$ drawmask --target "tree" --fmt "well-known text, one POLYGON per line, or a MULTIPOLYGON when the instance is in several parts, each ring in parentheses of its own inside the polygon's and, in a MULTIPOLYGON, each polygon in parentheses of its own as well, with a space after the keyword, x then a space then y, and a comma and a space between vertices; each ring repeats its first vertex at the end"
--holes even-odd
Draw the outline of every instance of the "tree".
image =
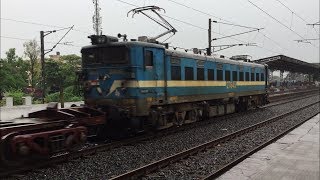
POLYGON ((16 54, 15 50, 17 49, 13 48, 10 48, 6 53, 6 59, 9 63, 14 62, 19 58, 16 54))
POLYGON ((48 97, 57 93, 55 92, 59 92, 60 96, 59 98, 61 103, 61 106, 63 106, 63 102, 66 96, 67 101, 68 100, 74 99, 74 97, 79 97, 79 89, 75 87, 77 87, 77 73, 76 73, 81 67, 81 57, 80 57, 74 54, 70 55, 61 56, 58 62, 52 59, 49 59, 45 61, 45 71, 46 87, 50 88, 49 92, 50 94, 46 97, 48 97), (63 90, 68 90, 66 91, 63 90))
POLYGON ((72 54, 70 55, 61 56, 60 60, 61 59, 63 63, 62 66, 62 73, 65 77, 66 78, 65 80, 64 87, 67 87, 71 85, 76 85, 77 76, 76 72, 80 70, 81 66, 81 57, 78 56, 74 54, 72 54))
POLYGON ((50 92, 55 92, 59 90, 60 86, 62 86, 64 82, 64 80, 61 65, 62 67, 62 63, 60 62, 55 61, 51 59, 49 59, 45 61, 45 73, 46 87, 50 88, 50 92))
POLYGON ((28 62, 23 60, 22 59, 22 58, 17 56, 15 52, 15 48, 10 48, 6 53, 6 58, 0 60, 0 91, 5 92, 11 90, 21 90, 27 86, 27 77, 28 62))
POLYGON ((35 87, 36 77, 36 76, 38 72, 37 70, 38 58, 40 54, 40 49, 38 45, 36 40, 35 39, 33 40, 28 41, 23 44, 24 48, 25 48, 24 53, 29 59, 30 61, 30 69, 29 67, 30 74, 31 88, 35 87))

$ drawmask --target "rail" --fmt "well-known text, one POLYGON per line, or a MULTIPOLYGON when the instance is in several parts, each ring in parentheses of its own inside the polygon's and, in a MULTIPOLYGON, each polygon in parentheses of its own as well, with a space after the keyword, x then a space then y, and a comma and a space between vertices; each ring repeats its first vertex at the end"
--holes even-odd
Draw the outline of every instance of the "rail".
MULTIPOLYGON (((123 140, 104 144, 97 145, 69 153, 60 154, 52 157, 44 161, 34 164, 28 164, 28 166, 11 169, 4 168, 0 168, 0 177, 6 177, 12 175, 21 173, 27 171, 31 171, 35 169, 51 166, 53 164, 67 162, 73 159, 92 155, 102 151, 106 151, 115 148, 131 144, 161 136, 177 132, 178 131, 183 131, 194 127, 195 126, 204 125, 211 122, 209 121, 201 121, 198 123, 188 124, 182 127, 163 130, 157 133, 147 134, 123 140)), ((310 97, 315 95, 310 95, 302 97, 297 99, 293 99, 288 101, 285 101, 274 104, 270 104, 270 106, 262 107, 264 108, 268 107, 287 103, 299 100, 310 97)), ((227 118, 231 118, 240 115, 237 113, 235 114, 231 114, 216 118, 214 120, 223 120, 227 118)))
MULTIPOLYGON (((200 152, 204 150, 217 145, 223 142, 225 142, 236 137, 247 133, 253 130, 266 125, 267 124, 274 122, 284 117, 292 114, 302 110, 319 103, 319 100, 318 102, 310 104, 310 105, 302 107, 286 113, 270 118, 264 121, 248 127, 230 134, 203 144, 179 153, 173 155, 152 163, 144 166, 123 174, 113 178, 111 179, 113 180, 128 179, 134 179, 150 173, 157 170, 167 166, 173 163, 200 152)), ((226 172, 224 171, 228 168, 233 164, 221 169, 218 173, 226 172)), ((213 175, 207 177, 207 179, 212 179, 213 177, 217 177, 218 174, 211 174, 213 175)), ((259 146, 255 151, 259 150, 259 149, 263 148, 259 146)), ((275 139, 268 141, 269 142, 275 141, 273 140, 275 139)), ((240 159, 239 161, 236 162, 240 162, 240 159)), ((290 128, 291 129, 294 127, 290 128)), ((242 159, 243 160, 244 156, 242 159)))

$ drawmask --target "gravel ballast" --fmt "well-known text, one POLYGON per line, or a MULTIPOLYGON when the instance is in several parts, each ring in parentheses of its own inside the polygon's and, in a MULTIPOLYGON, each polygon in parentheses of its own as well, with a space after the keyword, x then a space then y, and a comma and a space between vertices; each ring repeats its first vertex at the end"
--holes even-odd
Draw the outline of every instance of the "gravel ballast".
POLYGON ((216 171, 224 165, 229 163, 238 158, 267 141, 290 128, 290 127, 302 122, 306 117, 310 118, 310 114, 315 114, 313 113, 319 112, 319 105, 314 105, 304 110, 298 112, 260 128, 241 136, 209 149, 206 151, 190 157, 179 162, 173 164, 155 173, 148 175, 148 178, 144 179, 201 179, 212 173, 216 171))
POLYGON ((307 105, 315 102, 319 100, 319 96, 308 98, 268 108, 239 114, 239 116, 221 121, 214 121, 207 125, 179 132, 132 145, 116 148, 109 151, 101 152, 95 155, 81 159, 74 160, 66 163, 60 164, 50 168, 40 169, 34 172, 30 172, 19 178, 20 179, 86 179, 107 179, 125 172, 142 166, 152 162, 193 147, 225 135, 248 126, 275 116, 307 105))

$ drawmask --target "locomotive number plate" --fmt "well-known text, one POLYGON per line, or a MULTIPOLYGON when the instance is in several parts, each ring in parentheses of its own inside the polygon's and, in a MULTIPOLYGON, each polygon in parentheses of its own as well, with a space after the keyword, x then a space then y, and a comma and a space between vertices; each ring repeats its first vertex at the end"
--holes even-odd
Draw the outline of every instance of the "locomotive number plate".
POLYGON ((227 89, 230 89, 237 88, 237 83, 235 82, 227 81, 226 84, 227 89))

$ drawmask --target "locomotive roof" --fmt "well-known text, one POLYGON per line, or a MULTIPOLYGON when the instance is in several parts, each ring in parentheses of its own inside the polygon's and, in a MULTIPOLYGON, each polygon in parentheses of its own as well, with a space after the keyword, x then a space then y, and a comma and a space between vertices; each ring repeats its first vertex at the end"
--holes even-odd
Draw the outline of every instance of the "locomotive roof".
POLYGON ((97 47, 101 47, 116 46, 140 46, 154 48, 159 48, 164 49, 164 46, 159 44, 145 42, 137 41, 129 41, 127 42, 114 42, 106 44, 92 45, 90 45, 82 47, 82 49, 85 49, 97 47))
POLYGON ((130 41, 126 42, 114 42, 106 44, 96 45, 91 45, 82 47, 82 49, 88 49, 96 47, 100 47, 117 46, 140 46, 152 48, 156 48, 165 49, 166 56, 167 55, 169 55, 177 57, 189 58, 194 59, 207 61, 211 61, 215 62, 232 64, 237 65, 247 66, 264 68, 264 65, 259 64, 251 62, 245 62, 216 57, 212 56, 208 56, 183 52, 175 50, 172 50, 166 49, 163 45, 152 43, 137 41, 130 41))
POLYGON ((166 54, 169 55, 177 57, 189 58, 194 59, 208 61, 210 61, 222 63, 226 63, 230 64, 246 66, 257 67, 264 68, 264 65, 259 64, 251 62, 245 62, 228 59, 220 58, 212 56, 208 56, 196 54, 192 54, 184 52, 173 50, 166 50, 166 54))

